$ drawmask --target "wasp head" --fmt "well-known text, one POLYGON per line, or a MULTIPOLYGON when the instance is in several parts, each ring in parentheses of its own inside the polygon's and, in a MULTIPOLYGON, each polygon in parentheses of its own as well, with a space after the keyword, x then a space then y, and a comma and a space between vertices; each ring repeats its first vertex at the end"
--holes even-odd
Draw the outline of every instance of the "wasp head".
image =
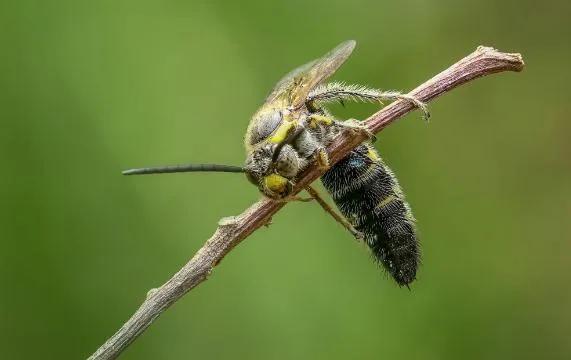
POLYGON ((258 187, 261 192, 268 197, 274 199, 282 199, 290 195, 294 184, 293 180, 300 170, 301 166, 301 161, 299 155, 290 145, 286 145, 281 148, 279 154, 275 160, 274 155, 277 145, 275 144, 265 144, 251 151, 247 158, 245 168, 246 175, 249 181, 258 187))

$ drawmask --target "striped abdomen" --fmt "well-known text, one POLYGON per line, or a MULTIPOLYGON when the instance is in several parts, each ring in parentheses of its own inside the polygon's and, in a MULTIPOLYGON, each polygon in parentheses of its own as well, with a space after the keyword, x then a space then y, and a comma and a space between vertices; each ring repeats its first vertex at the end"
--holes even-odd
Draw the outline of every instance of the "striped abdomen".
POLYGON ((415 278, 420 259, 419 245, 416 235, 415 220, 398 183, 392 172, 383 162, 376 150, 371 144, 365 143, 354 149, 347 156, 332 167, 322 177, 322 182, 331 195, 341 212, 364 237, 374 256, 400 285, 409 285, 415 278))

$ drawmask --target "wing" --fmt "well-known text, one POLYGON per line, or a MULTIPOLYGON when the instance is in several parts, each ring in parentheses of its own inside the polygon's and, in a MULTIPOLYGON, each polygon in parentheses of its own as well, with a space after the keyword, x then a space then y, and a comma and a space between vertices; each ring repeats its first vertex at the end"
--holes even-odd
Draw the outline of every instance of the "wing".
POLYGON ((287 104, 296 108, 302 105, 305 101, 310 91, 316 86, 331 76, 346 60, 352 52, 356 44, 355 40, 350 40, 342 43, 321 58, 312 61, 297 68, 286 75, 279 81, 266 99, 265 103, 273 102, 279 99, 285 100, 287 104))

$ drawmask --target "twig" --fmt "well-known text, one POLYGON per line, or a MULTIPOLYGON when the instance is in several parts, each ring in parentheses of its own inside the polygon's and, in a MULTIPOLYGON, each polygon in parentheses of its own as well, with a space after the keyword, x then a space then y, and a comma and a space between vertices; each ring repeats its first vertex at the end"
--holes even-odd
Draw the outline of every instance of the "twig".
MULTIPOLYGON (((162 286, 149 292, 146 299, 140 307, 125 324, 92 355, 90 359, 114 359, 141 334, 162 312, 208 277, 215 266, 237 245, 254 231, 271 220, 271 219, 286 203, 263 198, 236 217, 222 219, 213 235, 184 267, 162 286)), ((408 94, 426 102, 456 87, 479 77, 503 71, 521 71, 524 65, 521 55, 502 53, 492 48, 479 46, 474 52, 418 87, 408 94)), ((373 133, 377 133, 389 124, 415 108, 409 101, 398 100, 387 106, 366 120, 366 124, 373 133)), ((332 165, 340 160, 352 149, 365 140, 364 134, 345 132, 339 135, 327 149, 332 165)), ((300 177, 294 189, 294 195, 321 176, 323 171, 312 165, 300 177)))

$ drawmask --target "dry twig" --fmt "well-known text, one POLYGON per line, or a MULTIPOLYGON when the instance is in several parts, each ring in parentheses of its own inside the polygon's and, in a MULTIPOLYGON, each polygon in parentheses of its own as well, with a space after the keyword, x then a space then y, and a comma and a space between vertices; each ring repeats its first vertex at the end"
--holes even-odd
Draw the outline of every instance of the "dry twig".
MULTIPOLYGON (((286 203, 263 198, 251 206, 240 215, 220 220, 218 228, 213 235, 184 267, 162 286, 148 292, 146 299, 140 307, 124 325, 95 352, 89 359, 114 359, 141 334, 161 313, 184 295, 207 278, 215 266, 223 259, 226 254, 258 228, 268 223, 271 219, 286 203)), ((456 87, 479 77, 503 71, 522 71, 524 64, 520 54, 503 53, 491 48, 480 46, 474 52, 410 92, 409 94, 424 102, 428 101, 456 87)), ((399 100, 387 106, 366 120, 366 124, 373 133, 377 133, 389 124, 415 108, 410 102, 399 100)), ((346 132, 338 136, 328 149, 331 165, 342 159, 351 150, 365 140, 364 135, 346 132)), ((323 171, 312 165, 300 177, 293 194, 296 194, 321 176, 323 171)))

